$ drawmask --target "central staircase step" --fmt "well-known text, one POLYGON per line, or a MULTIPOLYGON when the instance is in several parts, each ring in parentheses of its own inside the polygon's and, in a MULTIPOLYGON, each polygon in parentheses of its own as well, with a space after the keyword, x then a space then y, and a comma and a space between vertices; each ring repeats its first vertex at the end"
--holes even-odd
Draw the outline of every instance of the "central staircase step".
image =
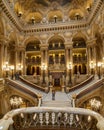
POLYGON ((60 101, 56 100, 58 101, 44 101, 42 102, 42 106, 47 107, 70 107, 71 105, 70 101, 60 101))

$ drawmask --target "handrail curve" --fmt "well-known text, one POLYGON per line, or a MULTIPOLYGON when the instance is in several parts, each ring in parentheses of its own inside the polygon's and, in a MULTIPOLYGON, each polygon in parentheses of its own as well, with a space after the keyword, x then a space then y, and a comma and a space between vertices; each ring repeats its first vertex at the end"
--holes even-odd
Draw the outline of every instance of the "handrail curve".
POLYGON ((8 112, 0 121, 0 130, 8 130, 9 126, 9 125, 13 124, 13 117, 18 114, 23 113, 35 113, 33 112, 38 113, 53 112, 64 112, 72 114, 79 114, 93 116, 96 120, 97 118, 98 123, 97 121, 97 128, 100 130, 104 130, 104 118, 98 113, 88 109, 80 108, 71 108, 73 107, 60 108, 56 107, 58 108, 54 107, 29 107, 25 108, 22 108, 13 110, 8 112))
POLYGON ((91 76, 87 79, 80 83, 76 85, 71 88, 69 88, 69 92, 75 91, 77 89, 81 88, 85 85, 90 82, 94 79, 94 76, 93 75, 91 76))
POLYGON ((41 104, 42 95, 36 93, 30 90, 25 88, 21 85, 17 83, 12 80, 8 79, 5 79, 6 83, 7 84, 15 88, 16 89, 20 90, 20 91, 24 92, 29 95, 33 98, 37 98, 38 100, 38 106, 42 105, 41 104))
POLYGON ((46 88, 44 88, 38 85, 34 84, 29 81, 25 79, 21 76, 19 77, 21 81, 36 89, 40 90, 47 93, 48 91, 47 92, 46 88))
POLYGON ((89 87, 81 91, 76 95, 76 99, 79 99, 84 96, 90 92, 91 92, 96 89, 102 86, 103 86, 104 83, 102 82, 104 82, 102 78, 101 80, 100 80, 96 83, 89 87))

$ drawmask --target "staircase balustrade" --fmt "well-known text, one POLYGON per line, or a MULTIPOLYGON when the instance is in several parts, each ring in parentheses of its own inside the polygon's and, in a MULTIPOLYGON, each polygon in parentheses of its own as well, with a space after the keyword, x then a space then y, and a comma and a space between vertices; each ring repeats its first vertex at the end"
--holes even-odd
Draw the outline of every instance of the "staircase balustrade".
POLYGON ((76 85, 71 88, 69 88, 68 92, 70 92, 75 91, 75 90, 83 87, 89 83, 94 79, 94 76, 90 76, 89 78, 82 82, 76 85))
POLYGON ((76 98, 77 100, 82 98, 84 96, 90 93, 91 92, 92 92, 97 89, 103 86, 104 82, 103 84, 104 80, 104 79, 101 79, 101 80, 89 87, 79 92, 76 96, 76 98))
MULTIPOLYGON (((29 81, 25 79, 21 76, 19 77, 22 82, 34 88, 42 91, 46 93, 48 93, 49 89, 48 91, 47 88, 48 87, 44 88, 38 85, 34 84, 29 81)), ((34 78, 34 80, 35 80, 35 79, 34 78)))
POLYGON ((0 130, 19 130, 23 128, 23 129, 28 128, 33 128, 42 126, 57 127, 55 126, 60 127, 62 126, 68 128, 76 128, 81 130, 86 129, 84 130, 88 129, 95 130, 99 129, 100 130, 104 130, 104 118, 99 114, 91 110, 82 108, 73 108, 69 107, 63 108, 50 107, 52 108, 46 107, 29 107, 27 108, 22 108, 13 110, 7 113, 0 121, 0 130))

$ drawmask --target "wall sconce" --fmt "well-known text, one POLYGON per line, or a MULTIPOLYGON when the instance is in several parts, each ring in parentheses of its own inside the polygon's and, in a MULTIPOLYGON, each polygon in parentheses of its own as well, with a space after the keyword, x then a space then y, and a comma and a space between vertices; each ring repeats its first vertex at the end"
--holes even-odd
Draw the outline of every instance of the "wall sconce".
POLYGON ((78 14, 80 13, 76 13, 75 16, 75 17, 78 21, 80 15, 78 14))
POLYGON ((34 25, 35 21, 35 18, 33 17, 32 16, 31 21, 34 25))
POLYGON ((54 20, 56 24, 57 21, 57 15, 54 15, 54 20))
POLYGON ((18 17, 21 17, 23 13, 24 12, 20 11, 18 13, 18 17))
POLYGON ((6 77, 8 77, 8 72, 10 68, 10 65, 9 67, 7 60, 3 66, 3 69, 6 73, 6 77))

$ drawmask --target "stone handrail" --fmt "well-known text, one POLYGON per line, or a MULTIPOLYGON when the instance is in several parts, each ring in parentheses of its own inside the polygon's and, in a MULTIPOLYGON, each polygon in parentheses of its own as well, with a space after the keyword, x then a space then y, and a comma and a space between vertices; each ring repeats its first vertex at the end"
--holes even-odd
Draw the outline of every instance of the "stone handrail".
POLYGON ((40 90, 47 93, 48 92, 47 89, 33 83, 32 83, 29 81, 25 79, 21 76, 20 75, 19 79, 26 84, 27 84, 32 87, 36 89, 40 90))
MULTIPOLYGON (((64 113, 66 114, 65 119, 69 121, 69 124, 73 124, 73 116, 71 116, 75 114, 76 116, 77 114, 80 115, 85 115, 94 117, 97 121, 96 127, 100 130, 104 130, 104 119, 100 114, 88 109, 80 108, 76 108, 68 107, 64 108, 48 107, 29 107, 25 108, 22 108, 13 110, 7 113, 0 121, 0 130, 8 130, 9 126, 13 124, 14 120, 13 122, 13 117, 17 115, 22 113, 25 114, 27 113, 30 114, 34 113, 39 115, 40 120, 39 121, 42 126, 43 122, 43 112, 45 116, 45 121, 47 126, 49 122, 49 113, 53 114, 52 119, 51 117, 52 125, 54 125, 55 121, 55 113, 64 113), (71 115, 68 119, 67 114, 70 114, 71 115)), ((64 121, 65 123, 65 120, 64 121)))
POLYGON ((41 97, 41 95, 36 93, 31 90, 25 88, 21 85, 17 83, 12 80, 8 79, 5 79, 6 84, 13 87, 18 90, 19 90, 24 93, 29 95, 33 98, 37 98, 38 100, 38 106, 42 105, 41 104, 42 95, 41 97))
POLYGON ((76 99, 79 99, 84 96, 90 92, 91 92, 97 89, 98 88, 103 86, 104 85, 103 81, 104 82, 102 78, 101 80, 94 84, 90 87, 83 90, 76 95, 76 99))
POLYGON ((89 78, 80 83, 76 85, 71 88, 69 88, 69 92, 75 91, 77 89, 81 88, 85 85, 91 82, 94 78, 94 76, 90 76, 89 78))

